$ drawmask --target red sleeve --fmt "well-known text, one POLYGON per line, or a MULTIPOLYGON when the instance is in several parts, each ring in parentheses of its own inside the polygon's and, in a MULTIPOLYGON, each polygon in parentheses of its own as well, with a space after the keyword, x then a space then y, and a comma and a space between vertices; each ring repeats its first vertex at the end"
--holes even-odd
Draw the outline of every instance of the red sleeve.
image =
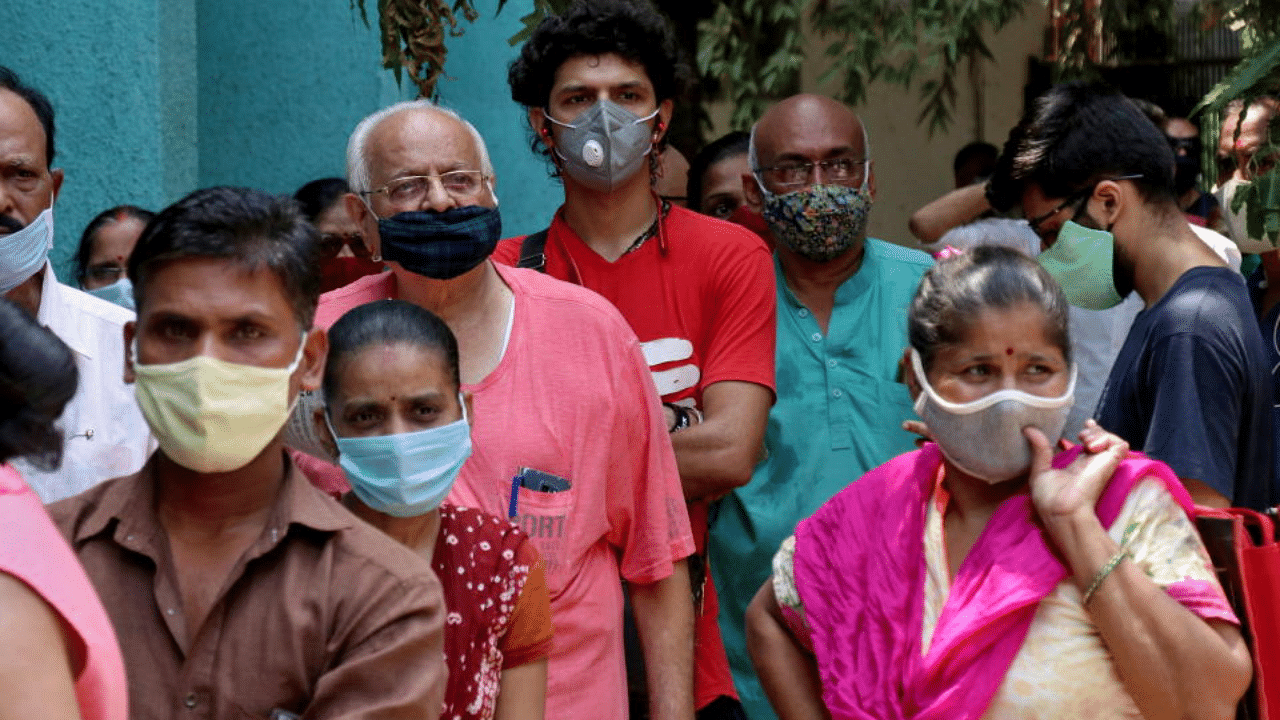
POLYGON ((707 299, 707 306, 714 309, 714 319, 703 370, 702 388, 720 381, 747 381, 775 390, 776 292, 775 275, 772 256, 760 240, 746 231, 724 223, 718 223, 714 232, 729 232, 742 235, 741 242, 735 237, 723 255, 724 261, 716 270, 713 287, 715 296, 707 299))
POLYGON ((520 542, 514 562, 518 565, 528 565, 529 571, 519 595, 505 634, 499 641, 499 648, 503 654, 503 669, 517 667, 549 656, 553 638, 553 627, 550 613, 549 594, 542 560, 536 549, 523 533, 515 533, 520 542))
POLYGON ((510 266, 514 267, 519 260, 521 245, 525 236, 519 236, 504 239, 499 242, 492 256, 492 260, 510 266))

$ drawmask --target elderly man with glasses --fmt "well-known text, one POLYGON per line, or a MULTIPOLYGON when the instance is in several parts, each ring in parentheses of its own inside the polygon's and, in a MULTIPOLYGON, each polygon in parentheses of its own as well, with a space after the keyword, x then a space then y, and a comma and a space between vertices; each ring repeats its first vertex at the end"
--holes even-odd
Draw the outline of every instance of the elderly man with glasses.
POLYGON ((800 94, 769 108, 753 129, 749 151, 752 173, 743 176, 746 203, 764 216, 776 241, 777 326, 776 343, 777 399, 769 414, 765 440, 767 459, 756 467, 751 483, 730 493, 721 503, 711 529, 711 568, 721 595, 721 628, 740 697, 751 719, 776 717, 761 689, 747 653, 743 624, 745 607, 769 574, 772 555, 798 522, 862 473, 913 447, 913 438, 900 424, 913 416, 908 389, 897 380, 899 359, 906 344, 905 311, 930 260, 926 254, 866 237, 866 223, 875 193, 875 179, 866 130, 854 111, 826 97, 800 94))
MULTIPOLYGON (((692 652, 693 607, 686 558, 694 551, 678 470, 658 397, 638 340, 618 311, 598 294, 534 271, 498 265, 489 259, 501 235, 494 173, 484 142, 473 126, 451 111, 422 100, 397 104, 362 120, 348 142, 348 207, 375 256, 391 269, 322 295, 315 323, 326 328, 357 305, 393 297, 420 305, 441 317, 457 337, 463 392, 471 399, 473 452, 463 467, 447 501, 510 519, 526 532, 543 556, 556 634, 548 666, 547 717, 571 720, 626 717, 620 577, 628 581, 641 642, 655 678, 670 677, 666 665, 687 669, 692 652)), ((307 463, 314 482, 329 489, 346 489, 340 470, 307 463)))

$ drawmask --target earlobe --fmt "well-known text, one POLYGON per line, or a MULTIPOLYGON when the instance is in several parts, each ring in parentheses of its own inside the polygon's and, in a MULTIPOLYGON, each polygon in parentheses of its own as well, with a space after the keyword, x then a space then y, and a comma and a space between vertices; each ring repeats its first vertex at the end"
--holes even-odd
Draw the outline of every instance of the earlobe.
POLYGON ((544 110, 540 108, 529 108, 528 113, 528 120, 530 127, 534 129, 541 140, 548 148, 553 147, 553 140, 551 131, 544 110))
POLYGON ((311 391, 315 390, 321 387, 328 348, 327 332, 322 328, 313 326, 306 337, 304 353, 304 371, 300 381, 301 389, 311 391))
POLYGON ((372 210, 360 196, 354 193, 347 193, 343 199, 349 215, 362 229, 364 241, 375 261, 380 257, 380 240, 377 229, 377 219, 372 210))
POLYGON ((51 176, 53 200, 55 204, 60 193, 60 189, 63 183, 64 177, 64 172, 61 168, 51 170, 51 176))
POLYGON ((922 391, 921 384, 916 376, 911 358, 912 351, 912 347, 907 347, 904 351, 899 363, 898 371, 900 380, 905 384, 913 402, 916 400, 922 391))

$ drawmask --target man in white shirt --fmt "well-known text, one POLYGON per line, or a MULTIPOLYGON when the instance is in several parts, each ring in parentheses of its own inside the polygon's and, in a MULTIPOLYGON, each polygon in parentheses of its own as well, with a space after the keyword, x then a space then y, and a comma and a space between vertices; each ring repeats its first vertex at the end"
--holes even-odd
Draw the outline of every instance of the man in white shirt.
POLYGON ((53 206, 63 179, 62 170, 49 168, 54 155, 54 114, 49 101, 39 92, 23 84, 16 74, 0 65, 0 294, 29 312, 62 339, 74 351, 80 380, 75 395, 58 422, 66 438, 61 468, 48 473, 15 460, 20 472, 45 503, 80 493, 101 481, 138 471, 155 445, 138 408, 131 390, 123 383, 123 325, 135 317, 130 311, 59 283, 47 256, 53 245, 53 206))

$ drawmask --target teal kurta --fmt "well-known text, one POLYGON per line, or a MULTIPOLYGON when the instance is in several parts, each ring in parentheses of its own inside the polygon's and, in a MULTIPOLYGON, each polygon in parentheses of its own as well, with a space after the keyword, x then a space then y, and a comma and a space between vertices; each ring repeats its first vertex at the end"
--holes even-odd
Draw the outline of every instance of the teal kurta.
POLYGON ((914 447, 913 436, 900 428, 903 421, 915 417, 906 386, 896 380, 899 361, 907 345, 906 312, 922 275, 933 262, 926 254, 869 238, 860 270, 838 289, 827 334, 789 289, 776 259, 778 321, 776 355, 777 400, 769 413, 765 441, 769 456, 758 465, 749 484, 728 495, 715 509, 709 545, 713 575, 720 601, 720 624, 738 692, 751 720, 772 720, 776 718, 755 676, 746 647, 743 625, 744 609, 770 574, 771 560, 782 541, 793 533, 796 524, 865 472, 914 447))

